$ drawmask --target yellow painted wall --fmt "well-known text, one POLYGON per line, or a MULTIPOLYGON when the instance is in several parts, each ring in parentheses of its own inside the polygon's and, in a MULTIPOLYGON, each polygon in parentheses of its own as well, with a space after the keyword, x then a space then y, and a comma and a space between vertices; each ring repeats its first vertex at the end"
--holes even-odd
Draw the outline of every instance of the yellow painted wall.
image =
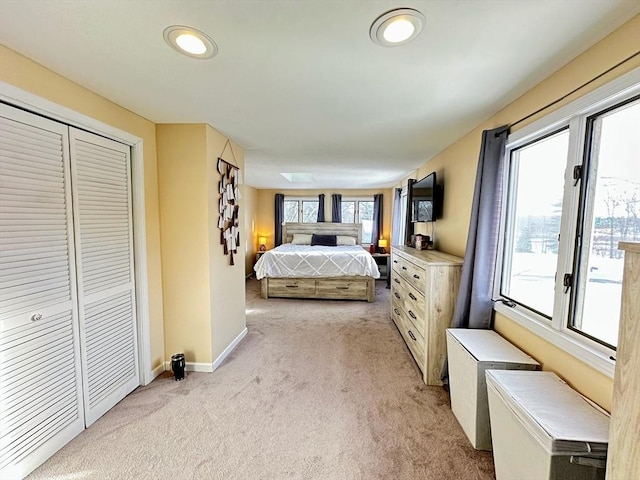
POLYGON ((155 124, 77 84, 1 45, 0 46, 0 80, 65 107, 129 133, 143 139, 145 197, 148 275, 150 328, 151 367, 156 369, 165 359, 164 345, 162 278, 160 252, 160 243, 156 151, 156 139, 155 124))
MULTIPOLYGON (((640 15, 631 20, 549 77, 419 168, 414 178, 421 178, 432 171, 436 171, 439 181, 443 181, 445 189, 443 220, 436 222, 439 249, 460 256, 464 256, 482 130, 513 123, 566 94, 640 50, 640 15)), ((503 316, 497 314, 494 329, 539 361, 545 369, 554 371, 580 392, 606 409, 610 410, 613 383, 611 379, 586 365, 503 316)), ((636 57, 559 103, 518 126, 520 128, 631 70, 640 65, 640 58, 636 57)))
POLYGON ((212 355, 210 338, 211 334, 208 213, 206 125, 202 124, 157 125, 156 131, 157 141, 160 219, 162 242, 162 267, 164 292, 165 346, 167 359, 174 353, 184 352, 187 362, 212 363, 212 355))
POLYGON ((344 199, 348 197, 371 197, 375 194, 383 193, 383 220, 382 237, 390 241, 392 209, 392 189, 384 189, 324 190, 306 190, 284 189, 275 190, 267 189, 258 189, 257 216, 257 220, 258 234, 267 236, 267 248, 273 248, 275 236, 275 213, 274 202, 276 193, 281 193, 286 196, 299 197, 318 198, 319 194, 325 193, 325 213, 327 222, 330 222, 331 216, 331 194, 342 194, 344 199))
POLYGON ((255 256, 259 246, 258 241, 257 211, 258 205, 258 190, 246 184, 242 186, 244 209, 244 231, 245 237, 244 241, 245 249, 245 274, 250 275, 253 270, 253 265, 255 262, 255 256))
MULTIPOLYGON (((184 352, 188 363, 211 364, 245 328, 245 255, 241 232, 241 247, 234 257, 234 265, 230 265, 230 256, 224 254, 218 227, 219 207, 217 161, 228 139, 206 124, 157 124, 159 190, 161 224, 165 322, 167 358, 173 353, 184 352)), ((244 157, 242 149, 232 143, 225 150, 223 159, 244 169, 244 157)), ((243 205, 240 199, 240 227, 243 225, 243 205)))
POLYGON ((234 255, 234 265, 230 265, 229 256, 224 254, 223 247, 220 243, 220 232, 218 228, 219 208, 218 184, 220 177, 217 171, 217 161, 224 149, 223 159, 244 171, 244 151, 232 141, 225 149, 227 138, 211 127, 206 125, 207 163, 207 177, 209 236, 209 263, 210 289, 209 293, 211 316, 212 361, 215 361, 218 357, 246 327, 245 300, 245 251, 243 237, 247 234, 243 227, 245 214, 243 197, 239 201, 239 215, 240 243, 237 254, 234 255))

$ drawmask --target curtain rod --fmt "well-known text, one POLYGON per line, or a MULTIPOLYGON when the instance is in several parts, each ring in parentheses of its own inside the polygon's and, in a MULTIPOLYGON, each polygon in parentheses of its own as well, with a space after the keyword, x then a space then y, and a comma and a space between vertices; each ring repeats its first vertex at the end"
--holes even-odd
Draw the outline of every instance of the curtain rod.
MULTIPOLYGON (((603 72, 577 87, 561 97, 540 108, 532 113, 518 120, 507 127, 509 129, 525 121, 550 107, 564 100, 571 95, 576 92, 607 74, 633 58, 640 55, 640 51, 636 51, 636 52, 609 68, 603 72)), ((495 133, 497 137, 503 130, 495 133)))

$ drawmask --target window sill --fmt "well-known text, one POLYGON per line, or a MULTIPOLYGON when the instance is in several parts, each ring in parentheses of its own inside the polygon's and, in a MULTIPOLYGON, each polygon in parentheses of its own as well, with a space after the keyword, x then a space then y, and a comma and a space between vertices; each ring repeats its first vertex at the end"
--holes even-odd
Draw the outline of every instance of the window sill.
POLYGON ((494 306, 494 310, 499 313, 560 349, 607 376, 613 379, 615 368, 615 362, 610 359, 608 354, 574 338, 566 333, 556 330, 550 326, 540 322, 516 307, 512 308, 499 303, 494 306))

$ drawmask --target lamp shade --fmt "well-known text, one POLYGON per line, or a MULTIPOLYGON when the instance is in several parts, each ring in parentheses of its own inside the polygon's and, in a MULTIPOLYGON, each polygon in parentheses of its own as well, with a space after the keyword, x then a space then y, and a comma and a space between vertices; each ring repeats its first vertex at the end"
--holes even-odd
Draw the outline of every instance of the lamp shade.
POLYGON ((262 236, 259 236, 258 241, 259 244, 266 244, 267 238, 262 236))
POLYGON ((388 245, 387 240, 382 238, 378 240, 378 243, 379 247, 386 248, 388 245))

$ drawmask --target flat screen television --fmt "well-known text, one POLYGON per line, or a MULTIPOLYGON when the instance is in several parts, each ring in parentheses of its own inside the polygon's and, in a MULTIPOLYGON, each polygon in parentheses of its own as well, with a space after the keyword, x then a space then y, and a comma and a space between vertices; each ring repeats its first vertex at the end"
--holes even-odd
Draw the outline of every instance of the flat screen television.
POLYGON ((410 198, 411 204, 411 222, 433 222, 442 215, 442 188, 437 182, 436 173, 433 172, 422 179, 411 184, 410 198))

